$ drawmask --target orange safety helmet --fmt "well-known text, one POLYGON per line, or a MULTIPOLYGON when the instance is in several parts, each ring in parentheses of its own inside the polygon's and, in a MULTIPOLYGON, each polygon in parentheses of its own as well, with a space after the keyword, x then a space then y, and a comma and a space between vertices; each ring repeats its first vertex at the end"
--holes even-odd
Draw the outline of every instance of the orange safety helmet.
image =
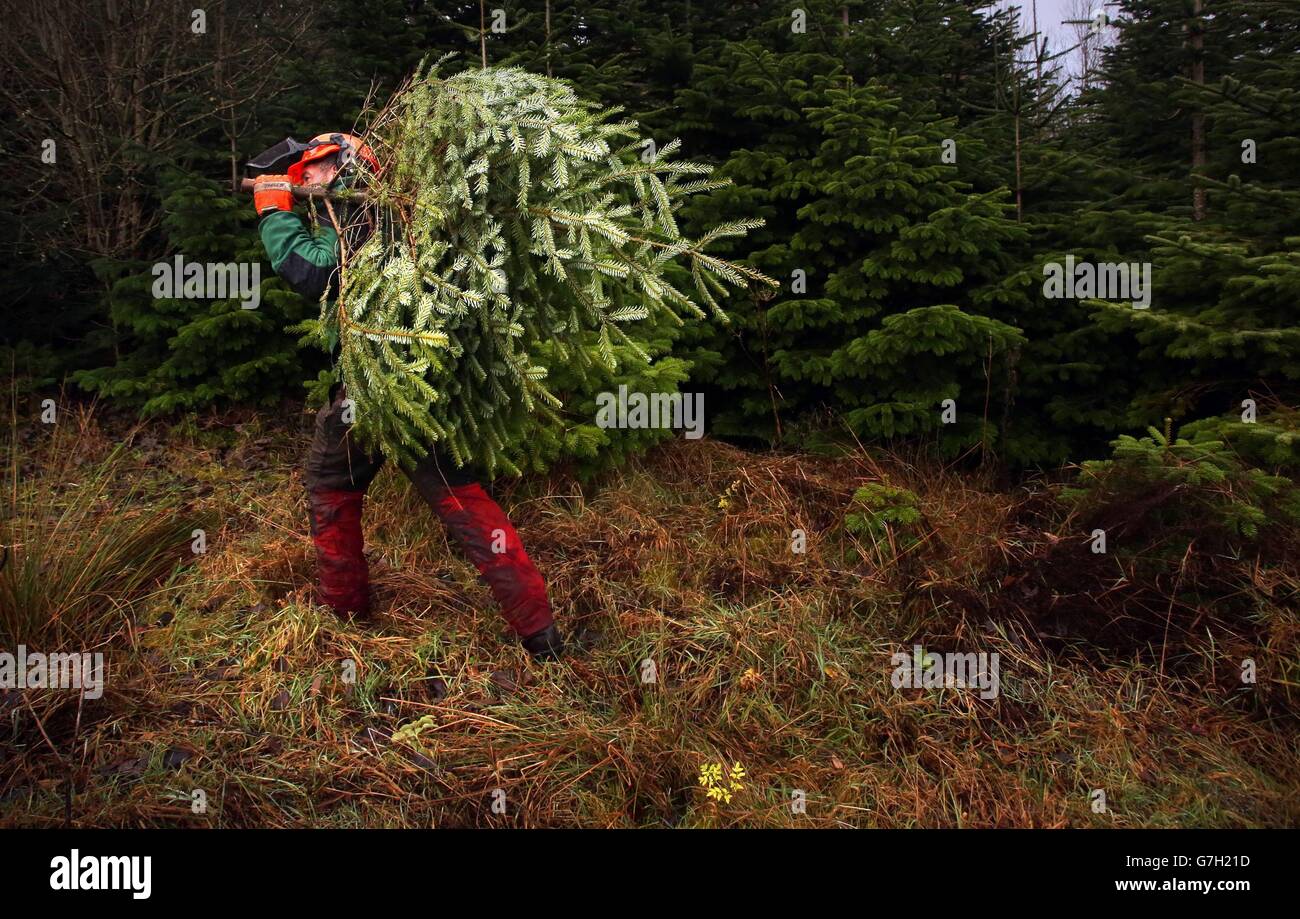
POLYGON ((338 166, 340 171, 357 160, 362 160, 372 172, 379 172, 379 163, 367 145, 354 135, 340 133, 325 133, 316 136, 308 142, 300 159, 288 167, 287 171, 293 185, 301 185, 302 173, 306 164, 338 154, 338 166))

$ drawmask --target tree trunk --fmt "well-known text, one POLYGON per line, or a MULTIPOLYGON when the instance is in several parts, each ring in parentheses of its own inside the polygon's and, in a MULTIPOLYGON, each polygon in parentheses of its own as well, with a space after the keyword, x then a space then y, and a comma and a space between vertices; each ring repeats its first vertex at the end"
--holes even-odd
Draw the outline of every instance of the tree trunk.
MULTIPOLYGON (((1203 9, 1203 0, 1193 0, 1193 11, 1194 19, 1190 28, 1190 44, 1192 49, 1191 80, 1202 87, 1205 82, 1204 51, 1204 28, 1201 16, 1203 9)), ((1191 124, 1191 171, 1194 177, 1203 171, 1206 161, 1204 115, 1200 110, 1192 113, 1191 124)), ((1206 189, 1198 186, 1193 191, 1193 218, 1199 222, 1206 217, 1206 189)))

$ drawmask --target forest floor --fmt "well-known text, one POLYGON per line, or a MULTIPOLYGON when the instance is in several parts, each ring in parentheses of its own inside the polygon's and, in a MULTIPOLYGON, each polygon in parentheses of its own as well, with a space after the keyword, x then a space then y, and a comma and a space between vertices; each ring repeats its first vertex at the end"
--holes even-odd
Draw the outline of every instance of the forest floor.
POLYGON ((118 444, 126 447, 99 500, 102 513, 129 518, 164 497, 210 524, 206 549, 138 599, 113 598, 118 625, 106 635, 107 685, 100 700, 33 689, 0 693, 0 826, 426 826, 1067 827, 1293 826, 1300 822, 1300 731, 1288 684, 1266 693, 1235 678, 1241 657, 1296 654, 1295 613, 1276 609, 1248 631, 1168 624, 1161 641, 1111 628, 1098 643, 1033 611, 1067 590, 1102 610, 1106 585, 1064 587, 1072 563, 1058 551, 1050 571, 1022 560, 1067 538, 1038 526, 1046 485, 1003 490, 979 473, 864 450, 840 457, 746 452, 714 440, 671 441, 630 466, 586 484, 562 475, 502 483, 494 489, 547 580, 559 623, 579 647, 562 663, 530 662, 495 610, 489 593, 402 476, 389 465, 372 487, 364 521, 377 611, 373 621, 351 624, 311 601, 314 569, 300 466, 312 417, 248 412, 137 426, 86 409, 66 416, 63 442, 30 425, 18 431, 20 478, 52 509, 118 444), (894 688, 892 655, 917 645, 931 651, 997 653, 1001 671, 996 698, 970 687, 894 688), (873 482, 912 490, 920 501, 919 539, 905 546, 864 543, 843 525, 856 488, 873 482), (728 795, 710 797, 700 775, 717 765, 728 795), (791 551, 793 530, 806 531, 806 552, 791 551))

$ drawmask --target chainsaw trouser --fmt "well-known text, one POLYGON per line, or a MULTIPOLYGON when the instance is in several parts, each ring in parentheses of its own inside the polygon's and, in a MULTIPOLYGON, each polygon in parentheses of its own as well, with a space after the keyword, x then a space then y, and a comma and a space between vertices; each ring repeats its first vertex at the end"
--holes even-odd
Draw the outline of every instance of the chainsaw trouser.
MULTIPOLYGON (((349 437, 349 424, 343 420, 346 390, 336 385, 330 403, 317 413, 315 430, 305 469, 312 534, 317 554, 320 601, 342 614, 369 614, 368 570, 363 551, 361 512, 366 491, 385 461, 382 455, 368 453, 349 437)), ((434 451, 412 471, 402 469, 489 586, 506 620, 521 637, 531 636, 552 625, 553 617, 543 578, 527 554, 518 535, 503 510, 473 477, 457 469, 434 451)))

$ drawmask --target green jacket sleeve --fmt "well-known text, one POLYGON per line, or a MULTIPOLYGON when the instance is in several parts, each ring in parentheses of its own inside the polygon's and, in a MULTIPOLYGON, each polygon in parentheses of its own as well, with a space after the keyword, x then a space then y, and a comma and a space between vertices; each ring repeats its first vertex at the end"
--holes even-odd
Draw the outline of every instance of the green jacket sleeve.
POLYGON ((303 219, 293 212, 271 211, 262 218, 259 227, 260 235, 274 271, 297 292, 309 300, 316 301, 329 289, 331 298, 337 294, 338 238, 334 228, 322 225, 315 234, 311 233, 303 219))

